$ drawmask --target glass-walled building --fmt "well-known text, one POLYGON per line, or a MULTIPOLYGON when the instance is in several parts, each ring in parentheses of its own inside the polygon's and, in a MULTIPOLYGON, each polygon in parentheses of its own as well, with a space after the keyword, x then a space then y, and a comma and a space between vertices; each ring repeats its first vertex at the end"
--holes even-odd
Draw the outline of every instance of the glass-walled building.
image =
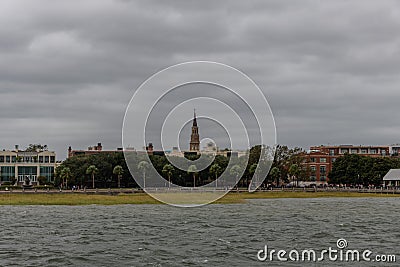
POLYGON ((56 166, 56 156, 55 152, 46 150, 34 151, 19 151, 17 145, 15 150, 6 150, 0 151, 0 184, 7 182, 13 182, 20 185, 24 184, 37 185, 39 176, 44 176, 48 182, 54 182, 54 174, 56 166))

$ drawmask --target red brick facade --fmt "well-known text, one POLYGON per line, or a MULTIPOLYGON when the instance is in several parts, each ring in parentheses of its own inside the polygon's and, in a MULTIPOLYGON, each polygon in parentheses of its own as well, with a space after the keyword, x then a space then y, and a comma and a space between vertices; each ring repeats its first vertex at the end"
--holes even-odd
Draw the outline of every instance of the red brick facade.
POLYGON ((329 179, 328 175, 332 168, 333 164, 336 159, 346 154, 357 154, 361 156, 378 157, 383 157, 390 156, 389 150, 389 146, 355 146, 351 145, 329 146, 325 146, 314 146, 310 147, 310 151, 306 155, 306 159, 305 163, 310 171, 310 180, 315 181, 319 183, 326 183, 329 179))

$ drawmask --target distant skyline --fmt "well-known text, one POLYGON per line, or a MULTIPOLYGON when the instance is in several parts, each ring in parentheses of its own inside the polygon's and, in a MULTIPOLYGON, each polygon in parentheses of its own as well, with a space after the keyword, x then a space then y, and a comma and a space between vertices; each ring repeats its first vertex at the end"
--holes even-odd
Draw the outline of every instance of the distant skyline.
MULTIPOLYGON (((23 149, 31 143, 47 144, 50 150, 56 150, 58 160, 66 158, 68 146, 81 150, 101 142, 106 150, 121 147, 121 128, 126 107, 136 88, 151 75, 168 66, 185 61, 204 60, 221 62, 239 69, 251 77, 263 91, 272 109, 276 121, 278 143, 306 148, 321 144, 388 145, 400 142, 400 125, 398 116, 400 75, 400 1, 319 1, 315 0, 293 1, 278 0, 266 1, 222 1, 206 3, 198 1, 122 1, 100 0, 66 1, 36 0, 32 1, 5 0, 0 2, 0 120, 1 126, 0 149, 13 149, 16 143, 23 149)), ((196 113, 202 114, 199 106, 196 113)))

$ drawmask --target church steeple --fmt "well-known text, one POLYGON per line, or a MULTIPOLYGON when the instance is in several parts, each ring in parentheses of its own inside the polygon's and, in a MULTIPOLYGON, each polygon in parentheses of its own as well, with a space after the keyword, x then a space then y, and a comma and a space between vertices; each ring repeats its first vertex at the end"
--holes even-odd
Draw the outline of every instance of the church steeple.
POLYGON ((193 126, 196 126, 197 128, 196 112, 196 111, 194 108, 194 113, 193 126))
POLYGON ((190 142, 190 151, 194 151, 199 152, 200 150, 199 132, 198 129, 196 116, 196 112, 194 109, 194 115, 192 129, 191 137, 190 142))

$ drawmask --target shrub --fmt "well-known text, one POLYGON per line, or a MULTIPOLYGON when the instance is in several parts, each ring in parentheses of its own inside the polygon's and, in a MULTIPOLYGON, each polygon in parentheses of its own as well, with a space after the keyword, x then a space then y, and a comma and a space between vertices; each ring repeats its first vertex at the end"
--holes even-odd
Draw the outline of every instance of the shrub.
POLYGON ((21 186, 17 186, 9 185, 11 186, 6 185, 2 185, 1 187, 0 185, 0 190, 4 190, 3 191, 7 189, 8 190, 14 189, 12 190, 18 189, 22 189, 22 188, 21 186))
POLYGON ((44 176, 38 176, 38 178, 37 179, 40 185, 45 185, 47 182, 47 178, 44 176))
POLYGON ((39 185, 35 186, 32 188, 40 190, 52 189, 55 187, 52 185, 39 185))

